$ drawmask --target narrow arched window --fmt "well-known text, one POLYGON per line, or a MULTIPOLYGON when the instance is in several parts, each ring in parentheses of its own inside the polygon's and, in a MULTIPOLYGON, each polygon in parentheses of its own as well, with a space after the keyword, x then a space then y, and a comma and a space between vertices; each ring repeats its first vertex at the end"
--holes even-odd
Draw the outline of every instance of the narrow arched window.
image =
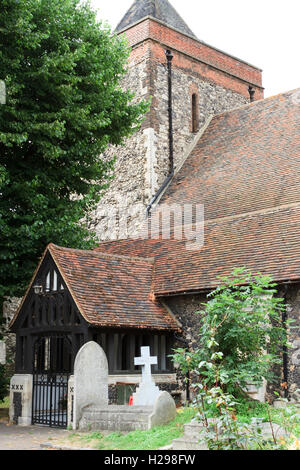
POLYGON ((198 131, 198 98, 197 94, 194 93, 192 96, 192 132, 195 133, 198 131))
POLYGON ((57 278, 57 273, 54 269, 53 274, 53 285, 52 289, 53 291, 57 291, 57 282, 58 276, 57 278))
POLYGON ((49 292, 50 290, 50 270, 47 274, 46 279, 46 292, 49 292))

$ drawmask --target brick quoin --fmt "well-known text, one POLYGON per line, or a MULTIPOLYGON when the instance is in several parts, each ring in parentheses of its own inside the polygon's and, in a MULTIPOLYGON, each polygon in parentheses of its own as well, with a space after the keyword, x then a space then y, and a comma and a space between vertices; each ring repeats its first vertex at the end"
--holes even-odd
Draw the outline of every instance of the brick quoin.
POLYGON ((264 90, 262 87, 262 71, 255 67, 203 43, 169 27, 154 19, 148 18, 120 33, 125 34, 130 46, 132 47, 130 62, 144 59, 146 53, 149 58, 149 46, 151 50, 150 54, 158 63, 165 64, 165 50, 167 46, 174 51, 173 67, 184 70, 188 73, 196 75, 204 80, 210 81, 216 84, 237 93, 249 99, 248 87, 251 85, 256 89, 255 100, 264 99, 264 90))

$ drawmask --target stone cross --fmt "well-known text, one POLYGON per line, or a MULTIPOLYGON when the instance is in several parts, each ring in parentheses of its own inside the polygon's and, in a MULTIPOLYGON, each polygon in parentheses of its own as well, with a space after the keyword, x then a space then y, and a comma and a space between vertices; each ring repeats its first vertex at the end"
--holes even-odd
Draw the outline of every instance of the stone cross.
POLYGON ((142 367, 142 382, 150 382, 152 381, 151 372, 151 365, 156 365, 157 363, 157 357, 155 356, 150 356, 150 348, 151 347, 147 346, 145 347, 141 347, 141 357, 134 358, 134 364, 137 365, 141 365, 142 367))

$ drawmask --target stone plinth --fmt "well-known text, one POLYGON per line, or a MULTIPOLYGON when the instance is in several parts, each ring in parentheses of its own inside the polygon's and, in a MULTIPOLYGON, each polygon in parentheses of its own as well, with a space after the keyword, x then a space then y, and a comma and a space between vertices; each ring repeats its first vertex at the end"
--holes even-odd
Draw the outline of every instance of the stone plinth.
POLYGON ((82 416, 79 422, 79 429, 83 431, 100 431, 105 430, 112 431, 119 431, 148 430, 155 426, 166 424, 171 421, 176 417, 176 409, 174 401, 168 392, 160 392, 154 406, 139 406, 117 405, 113 405, 98 407, 88 407, 82 410, 82 416))
POLYGON ((96 407, 98 408, 91 407, 83 410, 82 417, 79 423, 79 430, 84 431, 98 431, 107 430, 112 432, 117 431, 124 431, 145 430, 149 429, 149 417, 152 413, 152 407, 134 407, 126 405, 110 405, 106 407, 96 407))

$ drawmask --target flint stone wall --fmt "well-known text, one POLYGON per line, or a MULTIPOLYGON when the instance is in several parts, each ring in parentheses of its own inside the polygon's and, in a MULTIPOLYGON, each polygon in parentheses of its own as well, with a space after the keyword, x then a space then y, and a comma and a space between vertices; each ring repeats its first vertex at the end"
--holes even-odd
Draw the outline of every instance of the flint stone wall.
MULTIPOLYGON (((300 283, 299 283, 289 285, 286 293, 287 313, 288 318, 293 321, 292 326, 288 331, 288 338, 291 346, 288 350, 288 389, 290 397, 295 401, 300 402, 300 283)), ((284 295, 284 291, 280 290, 279 295, 283 297, 284 295)), ((283 378, 281 374, 281 383, 283 378)), ((282 392, 282 386, 281 388, 281 394, 282 392)))
MULTIPOLYGON (((280 286, 277 287, 279 297, 286 296, 287 310, 287 314, 289 319, 293 320, 293 328, 288 329, 288 339, 291 346, 288 350, 288 382, 287 384, 289 396, 293 401, 300 402, 300 393, 296 390, 300 390, 300 283, 296 283, 288 286, 287 291, 280 286)), ((203 310, 203 305, 206 301, 206 294, 198 294, 200 295, 175 296, 165 300, 172 311, 183 326, 184 338, 189 344, 192 352, 197 346, 199 341, 198 334, 201 323, 201 315, 197 312, 203 310)), ((267 383, 266 399, 272 403, 276 397, 275 392, 284 397, 284 389, 281 385, 284 383, 283 370, 283 359, 282 354, 280 356, 281 362, 273 368, 275 376, 274 383, 267 383)), ((184 389, 184 378, 178 372, 178 380, 182 389, 184 389)), ((180 347, 184 347, 181 343, 180 347)))
MULTIPOLYGON (((136 92, 135 101, 152 98, 151 108, 147 114, 140 130, 134 135, 126 140, 123 146, 109 148, 101 158, 110 159, 117 156, 113 173, 114 177, 104 194, 97 208, 91 215, 90 229, 95 230, 100 240, 107 240, 127 238, 137 235, 144 220, 146 207, 169 173, 169 161, 168 84, 166 67, 151 59, 151 54, 149 50, 137 61, 131 61, 127 75, 123 81, 123 87, 136 92), (129 213, 126 224, 122 218, 126 212, 129 213)), ((204 79, 191 70, 185 70, 173 68, 172 78, 173 84, 173 120, 174 142, 174 164, 179 168, 186 156, 186 152, 196 135, 191 129, 192 115, 192 93, 198 93, 198 130, 201 129, 210 116, 242 106, 249 102, 246 98, 229 90, 204 79)))
POLYGON ((5 343, 6 351, 6 374, 9 380, 13 376, 15 369, 15 363, 16 341, 16 335, 10 332, 9 328, 9 324, 17 310, 21 302, 21 298, 12 297, 6 300, 3 304, 3 314, 4 322, 0 328, 0 335, 2 335, 5 343))

